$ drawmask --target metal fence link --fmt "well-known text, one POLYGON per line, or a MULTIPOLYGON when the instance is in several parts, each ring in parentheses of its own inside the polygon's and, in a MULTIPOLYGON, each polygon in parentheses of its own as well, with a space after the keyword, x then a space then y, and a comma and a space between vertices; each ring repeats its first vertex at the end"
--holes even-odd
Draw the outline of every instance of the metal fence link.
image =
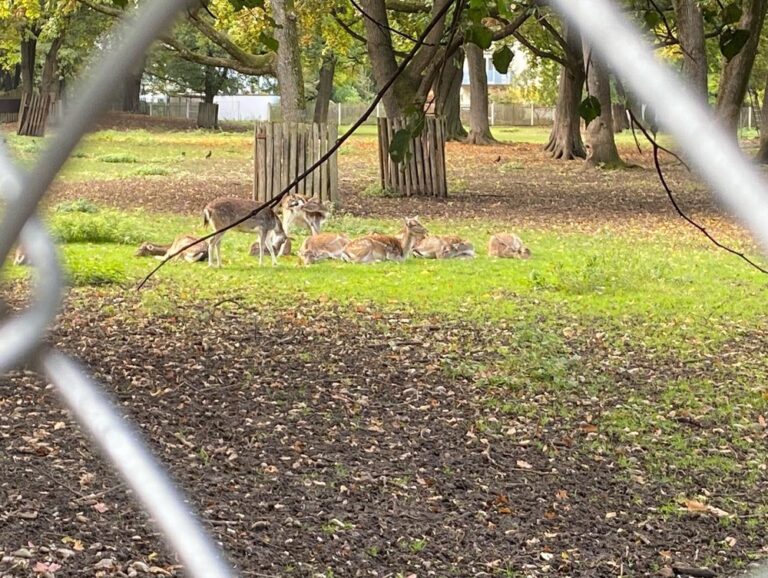
POLYGON ((81 97, 68 112, 59 130, 32 169, 25 171, 14 165, 7 150, 0 145, 0 194, 5 202, 0 234, 0 262, 4 262, 18 236, 36 274, 30 306, 23 313, 3 319, 0 329, 0 371, 4 372, 32 360, 48 377, 83 428, 91 434, 102 451, 116 467, 180 557, 187 575, 197 578, 227 578, 235 575, 189 509, 181 495, 134 431, 129 427, 99 388, 76 363, 63 354, 44 348, 42 341, 59 308, 63 291, 63 279, 55 245, 39 219, 34 214, 39 203, 58 172, 86 131, 109 106, 109 97, 128 71, 182 8, 193 5, 191 0, 147 0, 137 11, 135 16, 120 25, 117 35, 121 40, 96 66, 81 97))

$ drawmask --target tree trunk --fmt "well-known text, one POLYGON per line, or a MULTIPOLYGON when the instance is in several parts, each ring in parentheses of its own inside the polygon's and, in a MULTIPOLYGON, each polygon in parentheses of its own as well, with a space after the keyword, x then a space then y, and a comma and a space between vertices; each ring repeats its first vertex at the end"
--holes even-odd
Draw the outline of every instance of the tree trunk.
MULTIPOLYGON (((396 73, 398 67, 395 59, 390 30, 375 24, 379 22, 388 27, 388 18, 384 0, 360 0, 365 12, 372 18, 363 18, 366 33, 368 54, 372 65, 373 75, 377 86, 380 90, 396 73), (377 21, 372 23, 371 19, 377 21)), ((391 119, 396 119, 402 117, 402 111, 396 95, 396 84, 384 94, 382 101, 387 117, 391 119)))
POLYGON ((748 0, 738 27, 749 31, 749 38, 739 53, 729 61, 724 62, 717 97, 716 114, 721 123, 731 134, 736 135, 741 108, 745 97, 751 72, 756 55, 762 27, 768 5, 768 0, 748 0))
POLYGON ((613 129, 614 133, 620 133, 624 130, 629 129, 629 123, 626 112, 626 106, 622 103, 612 103, 612 111, 613 129))
POLYGON ((57 98, 56 94, 58 86, 58 53, 64 41, 63 35, 59 35, 53 40, 50 48, 46 54, 42 72, 40 93, 46 95, 50 94, 57 98))
POLYGON ((34 90, 36 55, 37 35, 30 31, 27 37, 21 41, 20 50, 21 57, 20 61, 21 71, 21 79, 22 95, 31 96, 34 90))
POLYGON ((584 47, 584 59, 588 70, 586 74, 588 91, 590 95, 597 98, 600 104, 601 114, 587 125, 587 162, 594 166, 602 164, 613 166, 622 164, 614 139, 611 91, 608 70, 585 42, 584 47))
POLYGON ((294 122, 300 122, 305 120, 305 99, 303 77, 300 54, 297 18, 293 0, 273 0, 272 4, 274 17, 276 25, 275 35, 279 45, 277 52, 277 76, 280 95, 280 103, 283 121, 294 122))
POLYGON ((439 83, 435 91, 435 114, 443 117, 445 121, 445 135, 447 141, 462 141, 469 135, 462 124, 460 114, 461 87, 463 78, 463 71, 464 53, 463 49, 459 49, 454 57, 450 58, 446 64, 442 76, 438 78, 439 83))
POLYGON ((4 70, 0 71, 0 90, 6 92, 15 90, 20 87, 21 77, 21 67, 17 64, 12 71, 8 71, 4 70))
POLYGON ((321 68, 320 69, 315 102, 313 118, 313 122, 319 124, 324 124, 328 122, 329 107, 333 89, 333 83, 336 61, 336 56, 331 53, 324 56, 321 68))
POLYGON ((566 35, 568 46, 566 57, 569 66, 561 67, 558 98, 553 128, 545 148, 555 159, 570 160, 577 158, 584 158, 586 154, 580 132, 580 118, 578 112, 578 108, 582 98, 582 94, 585 78, 581 40, 578 32, 573 26, 567 26, 566 35))
POLYGON ((760 119, 760 125, 759 150, 755 158, 759 162, 763 164, 768 164, 768 131, 765 123, 768 118, 768 76, 766 79, 766 90, 762 105, 760 119))
POLYGON ((693 93, 701 98, 703 102, 707 102, 708 92, 707 76, 708 68, 705 42, 704 23, 702 12, 696 0, 673 0, 674 7, 678 30, 678 35, 683 56, 682 75, 687 81, 693 93))
POLYGON ((489 104, 488 99, 488 88, 485 57, 481 48, 471 43, 466 43, 465 48, 469 68, 470 84, 470 131, 466 143, 482 145, 491 144, 496 141, 490 131, 488 115, 489 104))
POLYGON ((122 92, 120 106, 120 111, 125 112, 136 113, 140 112, 140 104, 141 84, 145 66, 145 61, 143 60, 137 64, 135 68, 131 70, 124 80, 122 87, 122 92))

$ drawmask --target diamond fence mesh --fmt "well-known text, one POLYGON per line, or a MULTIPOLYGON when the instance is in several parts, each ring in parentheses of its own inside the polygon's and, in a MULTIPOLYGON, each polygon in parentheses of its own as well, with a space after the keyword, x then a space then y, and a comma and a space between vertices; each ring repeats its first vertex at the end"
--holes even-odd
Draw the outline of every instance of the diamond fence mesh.
MULTIPOLYGON (((36 214, 37 207, 52 181, 86 130, 108 106, 110 92, 180 10, 195 3, 188 0, 148 0, 120 27, 120 42, 95 68, 76 103, 64 114, 58 131, 37 163, 27 171, 13 164, 6 149, 0 145, 0 189, 5 209, 0 227, 0 259, 5 260, 17 239, 23 246, 36 270, 31 301, 25 312, 4 318, 0 327, 0 372, 28 363, 39 370, 54 384, 68 408, 133 490, 184 564, 186 574, 198 578, 213 578, 235 576, 212 540, 208 537, 176 488, 135 432, 117 412, 100 388, 75 361, 43 344, 44 337, 58 310, 63 292, 63 277, 54 243, 36 214)), ((662 126, 669 131, 690 161, 732 211, 753 231, 764 247, 768 247, 768 196, 760 175, 742 154, 735 141, 719 129, 707 108, 690 95, 678 76, 657 61, 640 35, 608 0, 552 0, 552 5, 571 23, 577 25, 616 74, 655 110, 662 126)))

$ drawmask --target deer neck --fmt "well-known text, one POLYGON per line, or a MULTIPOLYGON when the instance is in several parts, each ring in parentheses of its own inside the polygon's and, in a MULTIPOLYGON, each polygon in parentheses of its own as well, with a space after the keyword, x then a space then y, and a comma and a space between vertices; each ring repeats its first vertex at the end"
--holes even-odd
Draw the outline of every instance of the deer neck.
POLYGON ((401 239, 401 243, 403 258, 406 259, 410 257, 412 253, 413 248, 415 244, 415 236, 407 229, 405 229, 402 234, 401 239))

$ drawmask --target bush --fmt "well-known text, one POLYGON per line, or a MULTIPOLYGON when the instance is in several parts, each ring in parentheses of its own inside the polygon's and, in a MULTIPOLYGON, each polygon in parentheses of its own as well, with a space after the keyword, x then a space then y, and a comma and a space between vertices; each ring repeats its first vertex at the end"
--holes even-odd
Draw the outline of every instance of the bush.
POLYGON ((122 153, 117 154, 111 154, 105 155, 98 157, 98 161, 109 163, 134 163, 138 162, 136 157, 128 154, 122 153))
POLYGON ((163 167, 158 166, 154 165, 148 165, 136 168, 132 173, 137 176, 164 176, 169 175, 171 171, 163 167))
POLYGON ((87 286, 99 286, 121 284, 125 283, 127 279, 125 272, 121 267, 114 263, 104 262, 94 259, 79 259, 69 262, 68 278, 71 285, 76 287, 87 286))
POLYGON ((54 207, 54 212, 59 213, 87 213, 91 214, 99 212, 99 207, 89 200, 80 198, 73 201, 60 203, 54 207))
POLYGON ((61 243, 100 243, 137 244, 157 235, 156 229, 151 228, 148 222, 133 216, 105 209, 96 213, 78 212, 71 212, 55 213, 52 217, 50 225, 55 239, 61 243))

